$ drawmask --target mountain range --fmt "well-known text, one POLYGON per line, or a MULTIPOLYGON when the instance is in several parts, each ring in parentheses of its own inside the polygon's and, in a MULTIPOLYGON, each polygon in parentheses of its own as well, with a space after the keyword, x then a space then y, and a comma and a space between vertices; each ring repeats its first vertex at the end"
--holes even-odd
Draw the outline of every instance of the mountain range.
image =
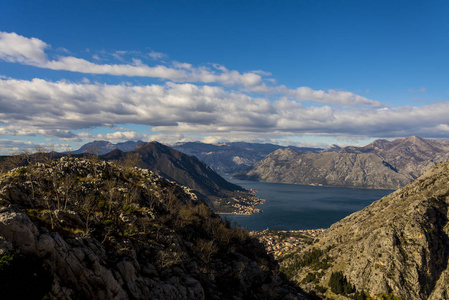
POLYGON ((238 179, 272 182, 334 186, 388 189, 396 189, 402 187, 416 178, 435 163, 449 160, 449 142, 445 141, 426 139, 413 136, 406 138, 396 139, 392 141, 384 140, 377 140, 364 147, 356 147, 352 146, 341 148, 336 147, 317 153, 308 152, 302 153, 290 148, 276 150, 247 169, 233 176, 238 179))
MULTIPOLYGON (((284 149, 288 147, 266 143, 229 142, 229 143, 210 144, 199 142, 181 142, 169 146, 172 148, 186 154, 193 155, 201 160, 217 172, 227 174, 233 174, 251 166, 256 162, 260 160, 270 153, 278 149, 284 149)), ((118 149, 124 152, 130 151, 144 142, 140 141, 129 141, 122 143, 113 144, 106 141, 94 141, 84 145, 79 149, 71 152, 72 154, 91 153, 96 153, 102 155, 112 151, 118 149)), ((288 146, 300 152, 318 152, 324 150, 320 148, 288 146)))
POLYGON ((81 147, 77 150, 71 152, 69 153, 73 154, 94 153, 100 155, 105 154, 113 150, 118 149, 125 152, 130 151, 137 147, 139 145, 145 142, 141 141, 128 141, 120 143, 114 144, 107 141, 94 141, 86 144, 81 147))
MULTIPOLYGON (((179 143, 172 145, 172 148, 190 155, 194 155, 218 172, 228 174, 234 174, 251 166, 263 158, 270 153, 279 149, 285 149, 288 147, 278 145, 270 144, 238 142, 233 142, 217 144, 207 144, 199 142, 188 142, 184 143, 179 143)), ((294 149, 299 152, 318 152, 322 150, 321 148, 299 147, 290 146, 290 148, 294 149)))

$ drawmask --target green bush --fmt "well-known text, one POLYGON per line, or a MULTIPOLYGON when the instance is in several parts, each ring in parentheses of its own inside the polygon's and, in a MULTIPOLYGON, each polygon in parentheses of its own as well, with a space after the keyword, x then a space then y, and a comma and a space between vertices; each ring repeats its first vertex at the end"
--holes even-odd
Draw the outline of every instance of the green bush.
POLYGON ((108 207, 107 203, 104 201, 100 201, 98 204, 98 208, 101 210, 106 210, 108 207))
POLYGON ((105 220, 103 223, 105 227, 110 227, 114 225, 114 224, 113 220, 107 219, 109 220, 105 220))
POLYGON ((401 300, 401 298, 394 295, 393 293, 385 294, 384 295, 383 293, 379 295, 379 299, 382 300, 401 300))
POLYGON ((347 279, 343 274, 344 273, 340 271, 338 272, 333 272, 331 275, 329 282, 329 288, 330 286, 332 292, 336 294, 348 295, 349 294, 353 293, 356 289, 349 283, 347 279))
POLYGON ((366 300, 370 299, 369 295, 362 290, 361 292, 357 291, 355 293, 353 297, 354 300, 366 300))
POLYGON ((301 283, 305 284, 316 280, 316 273, 313 273, 309 272, 306 276, 301 282, 301 283))
POLYGON ((18 169, 17 172, 19 174, 24 174, 28 172, 28 169, 25 167, 18 169))

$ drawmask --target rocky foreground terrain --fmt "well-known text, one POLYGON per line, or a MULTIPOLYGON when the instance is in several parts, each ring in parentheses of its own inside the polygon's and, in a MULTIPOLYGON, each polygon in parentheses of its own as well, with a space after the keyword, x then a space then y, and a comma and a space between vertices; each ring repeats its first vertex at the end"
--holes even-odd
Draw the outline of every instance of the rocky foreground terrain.
POLYGON ((250 168, 233 176, 238 179, 299 184, 368 188, 387 189, 398 189, 413 181, 435 163, 449 160, 449 142, 436 140, 424 139, 413 136, 408 138, 397 139, 392 141, 378 140, 364 147, 349 147, 341 148, 335 147, 320 153, 307 152, 301 153, 293 149, 280 149, 273 152, 250 168))
POLYGON ((295 281, 302 284, 304 288, 323 297, 337 297, 344 298, 344 295, 362 299, 384 297, 384 299, 449 299, 449 161, 435 165, 416 180, 403 188, 375 202, 361 211, 357 212, 334 224, 308 246, 282 258, 282 265, 295 281))
POLYGON ((149 171, 91 159, 79 159, 71 157, 58 159, 16 168, 0 175, 0 290, 2 299, 224 299, 303 299, 302 291, 289 283, 272 257, 265 252, 263 246, 241 229, 232 229, 199 200, 192 190, 169 181, 149 171))

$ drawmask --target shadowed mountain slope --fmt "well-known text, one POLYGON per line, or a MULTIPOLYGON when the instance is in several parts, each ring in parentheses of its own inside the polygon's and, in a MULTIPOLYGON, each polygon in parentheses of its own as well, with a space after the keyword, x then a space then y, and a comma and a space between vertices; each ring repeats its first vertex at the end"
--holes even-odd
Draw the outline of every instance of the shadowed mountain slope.
POLYGON ((109 161, 123 159, 130 155, 137 154, 142 159, 139 163, 139 167, 150 170, 168 179, 193 189, 197 192, 199 197, 204 199, 218 211, 229 211, 230 206, 225 205, 234 198, 253 198, 254 194, 238 186, 227 181, 204 163, 194 156, 188 155, 157 142, 143 143, 133 150, 126 153, 116 150, 110 152, 100 157, 101 159, 109 161))

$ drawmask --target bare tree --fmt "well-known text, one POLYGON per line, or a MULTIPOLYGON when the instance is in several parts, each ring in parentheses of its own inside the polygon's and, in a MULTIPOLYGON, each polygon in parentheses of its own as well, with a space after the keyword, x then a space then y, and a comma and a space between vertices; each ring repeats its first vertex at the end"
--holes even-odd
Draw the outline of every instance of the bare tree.
POLYGON ((124 158, 120 160, 119 165, 125 168, 129 169, 134 167, 138 167, 142 159, 141 155, 138 153, 128 153, 124 158))

